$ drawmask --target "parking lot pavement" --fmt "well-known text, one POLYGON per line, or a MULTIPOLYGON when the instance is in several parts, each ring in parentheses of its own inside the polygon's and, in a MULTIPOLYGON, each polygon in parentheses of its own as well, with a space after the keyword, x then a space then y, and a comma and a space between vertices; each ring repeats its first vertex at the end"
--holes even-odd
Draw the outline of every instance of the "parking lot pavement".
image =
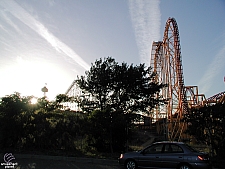
POLYGON ((55 160, 31 159, 19 159, 17 163, 18 163, 18 166, 14 167, 17 169, 119 169, 119 167, 117 166, 112 166, 109 164, 98 164, 81 162, 77 162, 61 160, 55 160))
MULTIPOLYGON (((14 169, 118 169, 120 168, 116 160, 99 159, 83 158, 55 156, 41 156, 23 155, 15 155, 15 161, 16 165, 14 165, 14 169)), ((0 169, 6 168, 5 167, 5 166, 1 164, 0 169)))

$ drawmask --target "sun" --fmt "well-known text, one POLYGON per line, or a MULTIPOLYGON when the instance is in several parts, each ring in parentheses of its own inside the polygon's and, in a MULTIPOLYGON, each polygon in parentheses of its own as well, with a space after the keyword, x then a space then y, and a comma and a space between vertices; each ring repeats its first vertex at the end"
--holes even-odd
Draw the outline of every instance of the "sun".
POLYGON ((31 104, 36 104, 37 102, 37 98, 32 98, 31 100, 31 104))

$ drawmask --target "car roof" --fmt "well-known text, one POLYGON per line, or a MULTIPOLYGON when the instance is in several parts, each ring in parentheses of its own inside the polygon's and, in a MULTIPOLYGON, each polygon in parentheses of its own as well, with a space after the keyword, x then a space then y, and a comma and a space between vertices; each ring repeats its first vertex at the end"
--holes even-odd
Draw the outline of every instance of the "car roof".
POLYGON ((182 142, 172 141, 161 141, 159 142, 154 142, 153 144, 163 143, 167 143, 178 144, 186 144, 182 142))

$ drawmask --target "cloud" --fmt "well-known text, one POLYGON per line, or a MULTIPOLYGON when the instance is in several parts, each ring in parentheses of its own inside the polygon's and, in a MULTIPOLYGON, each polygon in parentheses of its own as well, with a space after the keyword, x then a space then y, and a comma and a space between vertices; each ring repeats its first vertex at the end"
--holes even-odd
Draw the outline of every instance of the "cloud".
MULTIPOLYGON (((5 21, 11 26, 18 32, 21 33, 21 31, 16 24, 14 24, 12 20, 6 15, 4 11, 1 11, 1 15, 3 16, 5 21)), ((0 26, 5 32, 9 33, 8 32, 7 28, 6 28, 2 25, 0 26)))
POLYGON ((139 54, 141 62, 141 63, 145 63, 148 67, 150 64, 150 55, 153 41, 159 41, 160 39, 160 33, 161 19, 160 6, 159 8, 160 1, 158 0, 143 1, 139 0, 129 0, 129 9, 133 26, 135 32, 136 42, 139 50, 139 54))
MULTIPOLYGON (((74 61, 75 62, 86 70, 87 70, 91 67, 86 62, 69 47, 52 34, 41 22, 37 20, 27 12, 15 2, 12 0, 3 0, 2 2, 1 0, 1 5, 8 10, 11 14, 29 27, 37 33, 42 37, 58 52, 63 54, 67 56, 66 60, 69 62, 71 62, 71 58, 74 65, 74 61)), ((14 28, 16 28, 15 25, 14 28)))
MULTIPOLYGON (((213 79, 223 70, 225 63, 225 43, 221 49, 220 49, 212 62, 207 69, 207 70, 204 75, 201 79, 198 85, 198 86, 202 86, 201 89, 203 93, 207 93, 210 89, 212 86, 214 82, 213 79)), ((225 34, 222 36, 225 37, 225 34)), ((222 76, 221 78, 223 78, 222 76)))

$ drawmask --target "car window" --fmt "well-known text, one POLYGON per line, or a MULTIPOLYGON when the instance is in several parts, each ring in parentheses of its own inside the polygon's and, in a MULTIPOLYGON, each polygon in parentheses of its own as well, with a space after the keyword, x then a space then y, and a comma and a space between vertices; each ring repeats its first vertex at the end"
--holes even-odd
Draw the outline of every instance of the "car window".
POLYGON ((183 149, 179 146, 174 144, 166 144, 164 150, 165 153, 183 153, 183 149))
POLYGON ((151 146, 147 148, 143 151, 144 154, 148 154, 161 153, 162 152, 163 144, 157 144, 152 146, 151 146))
POLYGON ((199 152, 199 151, 190 146, 186 144, 185 144, 188 149, 193 152, 199 152))

